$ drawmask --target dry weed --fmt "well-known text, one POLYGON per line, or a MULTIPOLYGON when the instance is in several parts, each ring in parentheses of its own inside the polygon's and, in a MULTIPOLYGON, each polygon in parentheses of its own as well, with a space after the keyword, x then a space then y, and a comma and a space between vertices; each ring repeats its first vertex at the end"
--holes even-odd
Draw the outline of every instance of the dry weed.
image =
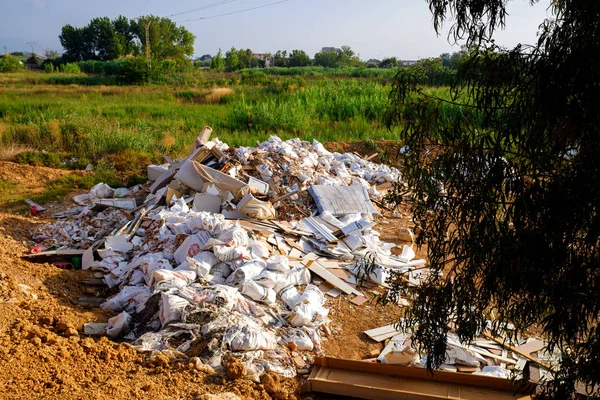
POLYGON ((205 99, 205 103, 212 104, 218 104, 220 103, 222 98, 228 95, 232 95, 234 93, 233 89, 229 88, 221 87, 223 88, 215 88, 211 89, 208 95, 206 95, 205 99))
POLYGON ((34 151, 36 150, 25 145, 12 143, 11 144, 7 144, 0 146, 0 161, 14 161, 17 155, 23 152, 28 151, 34 151))

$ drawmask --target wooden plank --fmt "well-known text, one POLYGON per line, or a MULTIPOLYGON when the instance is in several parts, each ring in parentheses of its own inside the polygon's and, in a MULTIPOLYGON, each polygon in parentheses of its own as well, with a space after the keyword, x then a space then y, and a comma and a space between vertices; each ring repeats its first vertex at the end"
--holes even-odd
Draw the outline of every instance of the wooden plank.
POLYGON ((392 337, 400 333, 394 326, 394 324, 390 324, 382 327, 376 328, 362 332, 378 343, 392 337))
POLYGON ((348 284, 334 275, 319 263, 311 260, 305 265, 309 270, 327 281, 339 289, 346 294, 363 295, 359 291, 353 288, 348 284))
POLYGON ((515 394, 515 389, 509 380, 497 378, 445 371, 437 371, 431 376, 426 369, 414 368, 360 361, 343 360, 327 358, 326 359, 316 358, 315 366, 308 380, 308 390, 369 399, 398 399, 421 400, 446 399, 461 399, 474 400, 485 399, 500 400, 517 399, 522 400, 531 398, 530 394, 535 385, 528 386, 525 393, 515 394))
POLYGON ((279 234, 275 234, 275 238, 277 243, 277 246, 279 250, 282 255, 286 256, 288 255, 290 250, 291 250, 291 247, 287 245, 283 237, 279 234))
POLYGON ((368 299, 364 296, 356 296, 356 297, 350 300, 350 302, 358 306, 360 306, 368 301, 368 299))
POLYGON ((47 251, 31 254, 27 254, 22 256, 22 258, 36 258, 56 256, 58 257, 63 256, 82 256, 85 252, 85 250, 69 249, 64 250, 55 250, 47 251))
POLYGON ((549 370, 554 372, 554 369, 548 364, 528 354, 522 352, 516 348, 510 345, 505 343, 499 339, 485 332, 481 333, 484 337, 497 342, 505 348, 511 351, 528 360, 532 361, 549 370))
POLYGON ((546 347, 546 343, 540 340, 536 339, 532 341, 524 344, 520 346, 516 347, 516 349, 523 353, 528 354, 530 354, 538 351, 546 347))

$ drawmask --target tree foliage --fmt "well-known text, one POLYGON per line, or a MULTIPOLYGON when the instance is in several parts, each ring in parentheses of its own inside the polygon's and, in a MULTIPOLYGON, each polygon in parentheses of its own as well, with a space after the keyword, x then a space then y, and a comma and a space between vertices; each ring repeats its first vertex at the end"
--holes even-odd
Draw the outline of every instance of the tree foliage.
POLYGON ((129 55, 136 56, 145 54, 146 38, 146 26, 149 26, 149 39, 151 54, 154 59, 163 60, 168 58, 180 60, 192 55, 195 37, 183 27, 178 27, 171 19, 152 16, 145 16, 135 20, 120 16, 111 21, 108 17, 94 18, 85 27, 77 28, 70 25, 64 25, 59 36, 61 44, 65 50, 63 57, 66 61, 80 61, 95 60, 106 61, 129 55))
POLYGON ((334 49, 321 51, 315 54, 314 59, 315 65, 332 68, 335 67, 354 67, 362 65, 359 58, 349 46, 343 46, 339 49, 334 49))
POLYGON ((334 68, 337 64, 338 56, 337 52, 333 51, 322 51, 314 54, 314 61, 315 65, 330 68, 334 68))
POLYGON ((400 64, 399 63, 396 57, 391 57, 389 58, 385 58, 378 64, 379 68, 393 68, 398 66, 400 64))
POLYGON ((450 101, 427 95, 410 69, 400 69, 393 86, 388 124, 402 123, 404 127, 401 137, 408 149, 404 161, 406 178, 413 191, 414 220, 421 229, 418 244, 427 243, 432 274, 416 292, 413 306, 406 314, 405 325, 416 326, 415 341, 427 355, 428 368, 439 366, 445 358, 447 323, 452 320, 461 340, 470 340, 485 327, 487 318, 495 321, 496 330, 511 322, 519 334, 534 325, 542 328, 550 343, 549 350, 560 350, 562 354, 553 382, 546 388, 555 399, 571 398, 577 381, 591 387, 600 383, 600 334, 597 327, 600 305, 600 162, 600 70, 599 66, 600 40, 598 20, 600 2, 581 0, 553 1, 553 19, 542 22, 538 44, 531 46, 520 45, 510 50, 497 47, 491 39, 495 29, 504 26, 507 1, 481 0, 428 0, 436 31, 450 15, 456 19, 451 31, 455 39, 465 38, 470 52, 459 66, 450 101), (457 111, 454 118, 445 117, 449 106, 457 111))
POLYGON ((19 59, 12 55, 9 54, 0 56, 0 73, 11 72, 15 72, 23 69, 23 65, 19 59))
POLYGON ((229 72, 236 71, 245 68, 255 68, 259 67, 259 60, 254 57, 254 53, 249 49, 237 49, 233 47, 225 54, 225 61, 224 68, 229 72))
POLYGON ((289 57, 289 63, 288 63, 290 67, 298 67, 307 66, 311 65, 311 61, 309 56, 308 55, 304 50, 300 50, 296 49, 297 50, 292 50, 289 57))
POLYGON ((217 72, 223 72, 225 69, 225 59, 223 58, 221 49, 220 48, 218 52, 211 60, 210 69, 217 72))

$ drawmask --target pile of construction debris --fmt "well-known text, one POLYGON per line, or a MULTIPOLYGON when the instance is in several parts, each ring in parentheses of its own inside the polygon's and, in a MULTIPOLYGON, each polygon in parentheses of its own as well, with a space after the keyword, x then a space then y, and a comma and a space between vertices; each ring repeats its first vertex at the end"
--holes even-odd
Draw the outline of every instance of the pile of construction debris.
MULTIPOLYGON (((120 313, 104 324, 90 322, 84 330, 92 335, 105 332, 108 336, 132 343, 139 351, 168 352, 169 357, 196 357, 196 362, 218 370, 232 358, 243 363, 250 379, 256 379, 267 370, 289 377, 308 372, 305 366, 321 353, 322 335, 328 332, 327 298, 344 294, 357 306, 367 301, 362 288, 356 284, 364 279, 385 286, 392 270, 405 274, 410 285, 417 285, 427 273, 424 260, 416 260, 411 246, 403 246, 399 256, 392 254, 394 244, 382 242, 373 227, 378 212, 375 205, 394 181, 402 185, 399 171, 353 154, 330 153, 317 140, 312 143, 295 139, 284 141, 274 136, 255 147, 231 148, 217 139, 209 140, 211 128, 204 128, 187 157, 176 162, 165 156, 167 164, 148 167, 149 183, 129 189, 114 189, 100 183, 87 194, 74 197, 79 206, 55 215, 57 221, 39 229, 33 240, 53 250, 31 255, 35 257, 79 256, 82 268, 96 270, 114 294, 100 306, 120 313)), ((465 346, 452 335, 448 337, 448 359, 441 369, 507 378, 512 371, 523 371, 526 361, 534 361, 545 367, 551 355, 537 354, 545 345, 539 340, 524 340, 517 349, 492 336, 465 346)), ((388 341, 384 349, 374 362, 423 367, 427 362, 411 345, 409 336, 391 325, 364 332, 376 342, 388 341)))
POLYGON ((188 157, 176 162, 167 157, 167 165, 148 167, 149 184, 128 189, 113 189, 104 184, 97 185, 87 194, 74 197, 79 206, 55 215, 58 221, 40 228, 33 237, 39 244, 56 248, 31 257, 54 257, 79 251, 83 268, 99 271, 105 284, 116 293, 100 306, 118 312, 106 325, 92 323, 85 327, 90 334, 103 331, 112 338, 128 341, 141 351, 169 351, 177 356, 197 357, 198 361, 216 369, 233 357, 244 364, 249 376, 257 379, 266 370, 290 377, 303 370, 314 354, 320 354, 321 335, 327 331, 328 313, 325 296, 347 295, 358 305, 367 300, 356 285, 362 259, 369 254, 376 254, 379 264, 369 274, 372 281, 383 285, 391 269, 405 272, 424 265, 424 260, 411 261, 416 254, 406 245, 400 257, 390 251, 395 245, 381 242, 373 226, 377 211, 372 202, 381 198, 384 190, 401 177, 396 169, 370 162, 355 154, 330 153, 317 140, 312 143, 295 139, 286 141, 273 137, 254 148, 231 148, 217 139, 209 140, 209 127, 197 139, 188 157))

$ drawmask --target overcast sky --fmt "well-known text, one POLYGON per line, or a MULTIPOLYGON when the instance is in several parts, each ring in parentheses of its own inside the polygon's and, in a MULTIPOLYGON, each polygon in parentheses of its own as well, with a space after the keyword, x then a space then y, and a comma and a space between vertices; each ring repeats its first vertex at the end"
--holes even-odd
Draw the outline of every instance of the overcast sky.
MULTIPOLYGON (((303 49, 312 57, 321 47, 349 45, 363 60, 393 56, 406 60, 437 56, 444 52, 455 51, 459 48, 450 46, 445 33, 437 37, 433 29, 431 16, 426 0, 289 0, 262 8, 215 18, 181 23, 196 36, 195 55, 215 54, 218 49, 249 48, 258 53, 298 49, 303 49)), ((131 18, 148 14, 167 16, 219 2, 224 4, 201 11, 187 13, 171 17, 175 22, 222 14, 273 3, 278 0, 108 0, 4 0, 1 9, 0 46, 7 46, 9 52, 28 50, 27 42, 36 42, 36 52, 43 53, 44 49, 61 50, 58 36, 63 25, 84 26, 94 17, 124 15, 131 18)), ((496 33, 496 42, 505 46, 513 46, 518 43, 531 44, 535 42, 539 24, 550 15, 549 6, 551 0, 541 0, 532 7, 527 0, 513 0, 509 4, 506 30, 496 33)))

